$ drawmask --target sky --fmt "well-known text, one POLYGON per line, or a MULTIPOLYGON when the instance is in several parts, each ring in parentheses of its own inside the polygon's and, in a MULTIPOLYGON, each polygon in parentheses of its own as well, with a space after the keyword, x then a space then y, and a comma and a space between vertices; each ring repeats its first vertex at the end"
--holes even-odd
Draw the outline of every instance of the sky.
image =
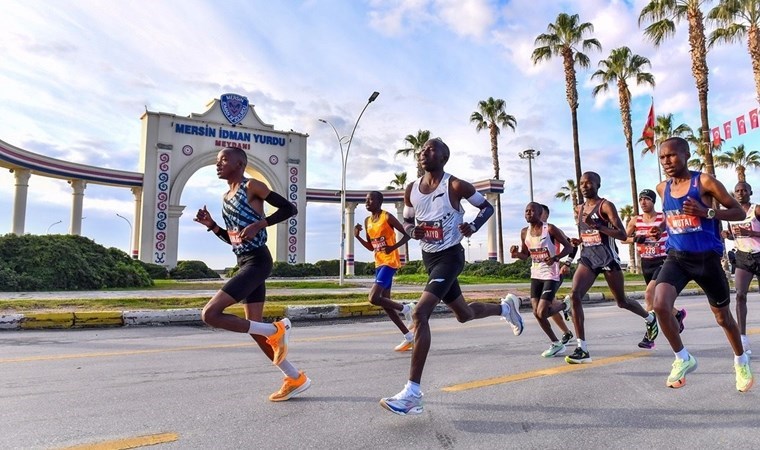
MULTIPOLYGON (((674 113, 675 123, 699 127, 699 106, 691 69, 685 22, 678 26, 675 36, 657 48, 645 38, 636 20, 646 1, 594 0, 402 0, 212 1, 192 0, 74 1, 0 0, 0 55, 0 140, 28 151, 63 160, 128 171, 138 171, 142 113, 146 110, 187 115, 204 112, 207 102, 229 92, 246 95, 263 121, 279 129, 308 133, 308 188, 339 189, 340 152, 334 130, 317 120, 324 117, 346 136, 373 90, 381 94, 366 110, 356 131, 348 159, 346 189, 384 189, 399 171, 415 175, 414 160, 393 154, 405 146, 404 137, 424 128, 447 143, 453 152, 446 171, 471 182, 493 177, 488 131, 477 132, 468 119, 480 101, 492 97, 505 99, 507 112, 517 118, 516 130, 503 129, 498 141, 502 180, 506 180, 502 203, 505 250, 518 241, 529 196, 528 164, 517 153, 530 147, 542 152, 533 162, 534 199, 551 207, 551 221, 572 235, 572 207, 554 198, 567 179, 574 178, 572 131, 561 61, 555 58, 535 66, 531 60, 535 40, 561 12, 578 14, 583 22, 591 22, 603 51, 590 51, 591 69, 578 69, 579 110, 578 115, 582 168, 598 172, 602 178, 600 193, 619 208, 631 203, 628 162, 615 87, 594 99, 591 75, 613 48, 628 46, 635 53, 650 59, 656 87, 631 85, 634 142, 640 136, 653 98, 656 114, 674 113)), ((715 127, 757 107, 750 61, 744 42, 712 48, 708 55, 710 124, 715 127)), ((180 220, 179 260, 201 259, 214 269, 233 266, 236 259, 227 248, 192 220, 194 210, 205 205, 220 218, 220 196, 227 188, 209 165, 192 176, 181 196, 186 211, 180 220)), ((107 247, 129 249, 134 203, 130 190, 89 184, 85 192, 82 234, 107 247)), ((70 216, 71 190, 66 182, 34 175, 30 181, 25 232, 33 234, 66 233, 70 216)), ((337 204, 310 203, 306 209, 306 262, 338 258, 340 212, 337 204)), ((657 161, 650 155, 641 157, 641 143, 634 147, 638 189, 654 188, 658 180, 657 161)), ((482 230, 464 244, 470 262, 487 258, 486 230, 482 230)), ((13 210, 14 174, 0 171, 0 208, 13 210)), ((743 144, 750 150, 758 149, 760 128, 738 137, 734 123, 734 137, 723 144, 729 148, 743 144)), ((731 169, 718 169, 717 176, 732 190, 737 178, 731 169)), ((0 216, 0 230, 11 231, 11 213, 0 216)), ((370 262, 372 255, 356 245, 356 260, 370 262)), ((419 259, 419 246, 412 240, 411 258, 419 259)), ((361 222, 367 213, 360 205, 355 218, 361 222)), ((747 180, 752 184, 758 174, 750 168, 747 180)), ((465 221, 474 218, 474 209, 468 207, 465 221)), ((717 3, 706 1, 705 11, 717 3)))

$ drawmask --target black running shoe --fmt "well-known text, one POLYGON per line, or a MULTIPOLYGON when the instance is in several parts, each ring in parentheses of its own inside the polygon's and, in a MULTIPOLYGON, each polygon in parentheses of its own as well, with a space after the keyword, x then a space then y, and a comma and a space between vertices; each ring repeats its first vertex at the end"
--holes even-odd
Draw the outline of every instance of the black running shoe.
POLYGON ((679 333, 682 333, 685 327, 684 324, 684 320, 686 316, 686 312, 685 308, 683 309, 678 310, 675 316, 677 320, 679 327, 679 333))
POLYGON ((655 346, 655 342, 648 339, 646 334, 640 343, 638 343, 638 347, 645 349, 653 349, 655 346))
POLYGON ((575 351, 570 355, 565 357, 565 361, 569 364, 578 364, 591 363, 592 359, 587 351, 583 351, 581 347, 576 347, 575 351))
MULTIPOLYGON (((657 337, 659 333, 659 328, 657 323, 656 316, 653 319, 652 323, 646 323, 646 338, 650 341, 654 342, 657 337)), ((654 315, 654 312, 651 313, 654 315)))
POLYGON ((567 344, 574 336, 572 332, 569 331, 564 333, 561 339, 561 343, 563 344, 567 344))

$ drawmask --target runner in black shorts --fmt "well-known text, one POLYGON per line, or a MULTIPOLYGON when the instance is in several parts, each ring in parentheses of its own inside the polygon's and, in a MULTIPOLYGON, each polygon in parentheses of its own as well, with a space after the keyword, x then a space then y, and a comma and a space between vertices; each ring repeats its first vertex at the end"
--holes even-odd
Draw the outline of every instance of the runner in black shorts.
POLYGON ((711 175, 687 169, 690 147, 685 139, 675 137, 665 140, 660 147, 660 162, 669 179, 657 186, 658 193, 663 200, 663 210, 667 219, 662 226, 651 228, 652 237, 658 238, 661 231, 666 228, 668 233, 667 248, 668 256, 657 278, 655 293, 655 307, 662 330, 675 354, 675 360, 666 382, 667 387, 680 388, 686 383, 685 375, 697 368, 697 361, 684 347, 675 317, 671 313, 677 296, 690 280, 694 280, 704 290, 717 323, 723 328, 733 351, 737 390, 744 393, 752 387, 754 380, 750 367, 749 357, 743 350, 739 328, 731 313, 729 284, 720 263, 724 248, 719 233, 719 220, 738 221, 745 217, 744 210, 719 181, 711 175), (726 209, 712 209, 714 201, 726 209))
POLYGON ((646 320, 647 332, 653 341, 657 333, 657 323, 653 313, 647 313, 638 302, 626 298, 624 291, 624 280, 614 239, 625 240, 627 235, 614 204, 598 196, 601 180, 600 176, 594 172, 586 172, 581 177, 579 186, 586 201, 578 206, 579 230, 582 244, 580 262, 573 278, 572 295, 572 317, 578 342, 575 352, 565 358, 566 362, 572 364, 588 363, 592 361, 586 345, 582 300, 599 274, 603 273, 609 287, 619 307, 630 311, 646 320))
MULTIPOLYGON (((626 230, 628 237, 625 243, 636 246, 636 250, 640 256, 642 273, 645 281, 645 309, 652 312, 654 308, 654 291, 656 283, 654 283, 667 255, 665 247, 667 239, 666 231, 656 240, 649 235, 650 229, 661 225, 665 218, 663 213, 655 211, 656 193, 649 189, 644 189, 639 195, 639 205, 642 213, 629 219, 626 230)), ((686 316, 686 309, 678 310, 674 308, 672 312, 678 321, 680 333, 684 328, 683 321, 686 316)), ((651 349, 655 347, 655 341, 650 339, 649 333, 645 333, 644 337, 638 345, 641 348, 651 349)))
POLYGON ((205 206, 198 211, 194 220, 200 223, 232 247, 237 257, 239 270, 214 296, 203 308, 202 319, 210 326, 251 335, 264 353, 283 373, 285 377, 282 387, 268 397, 272 402, 285 401, 308 389, 310 381, 303 372, 299 371, 286 359, 290 321, 286 318, 273 324, 262 322, 266 294, 265 281, 272 271, 272 257, 266 245, 267 237, 266 227, 282 222, 297 213, 296 207, 280 195, 272 191, 261 181, 245 178, 245 169, 247 165, 247 154, 240 148, 225 148, 218 153, 216 166, 218 177, 227 181, 229 188, 223 199, 223 216, 225 228, 220 227, 212 218, 205 206), (238 302, 242 302, 247 321, 225 311, 226 308, 238 302), (264 216, 264 201, 278 209, 269 216, 264 216))
MULTIPOLYGON (((570 311, 562 309, 561 313, 557 313, 551 316, 553 320, 563 334, 560 340, 563 345, 567 344, 574 336, 567 326, 566 322, 570 321, 570 311)), ((565 279, 570 273, 570 268, 571 262, 574 258, 577 252, 577 247, 571 245, 571 250, 566 259, 559 262, 559 281, 554 292, 554 297, 565 279)), ((550 213, 549 207, 545 204, 541 204, 542 212, 541 221, 547 224, 550 213)), ((569 294, 565 296, 564 301, 569 304, 572 300, 569 294)), ((569 240, 562 230, 557 228, 558 231, 569 240)), ((559 252, 559 245, 557 242, 557 252, 559 252)))

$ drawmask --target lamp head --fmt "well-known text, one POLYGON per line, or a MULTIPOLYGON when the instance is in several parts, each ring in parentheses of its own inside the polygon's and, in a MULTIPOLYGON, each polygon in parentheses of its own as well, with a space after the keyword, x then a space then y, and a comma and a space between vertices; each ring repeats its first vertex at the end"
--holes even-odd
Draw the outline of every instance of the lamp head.
POLYGON ((375 91, 374 91, 370 97, 369 96, 368 103, 374 102, 373 101, 379 96, 379 92, 375 91))

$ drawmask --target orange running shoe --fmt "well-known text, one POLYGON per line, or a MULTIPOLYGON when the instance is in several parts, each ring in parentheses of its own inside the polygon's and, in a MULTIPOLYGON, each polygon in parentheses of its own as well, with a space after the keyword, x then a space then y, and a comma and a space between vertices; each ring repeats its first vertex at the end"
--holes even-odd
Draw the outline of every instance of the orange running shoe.
POLYGON ((299 373, 299 377, 294 379, 289 377, 285 377, 282 387, 276 392, 269 396, 269 400, 273 402, 287 401, 288 400, 307 390, 310 386, 311 382, 304 372, 300 371, 299 373))
POLYGON ((279 365, 285 358, 288 352, 288 337, 291 326, 291 322, 287 317, 281 320, 273 323, 277 329, 275 333, 272 336, 268 337, 266 342, 271 346, 274 352, 273 361, 274 365, 279 365))
POLYGON ((414 341, 409 341, 404 338, 401 343, 394 348, 394 351, 399 352, 403 352, 408 351, 412 349, 414 344, 414 341))

